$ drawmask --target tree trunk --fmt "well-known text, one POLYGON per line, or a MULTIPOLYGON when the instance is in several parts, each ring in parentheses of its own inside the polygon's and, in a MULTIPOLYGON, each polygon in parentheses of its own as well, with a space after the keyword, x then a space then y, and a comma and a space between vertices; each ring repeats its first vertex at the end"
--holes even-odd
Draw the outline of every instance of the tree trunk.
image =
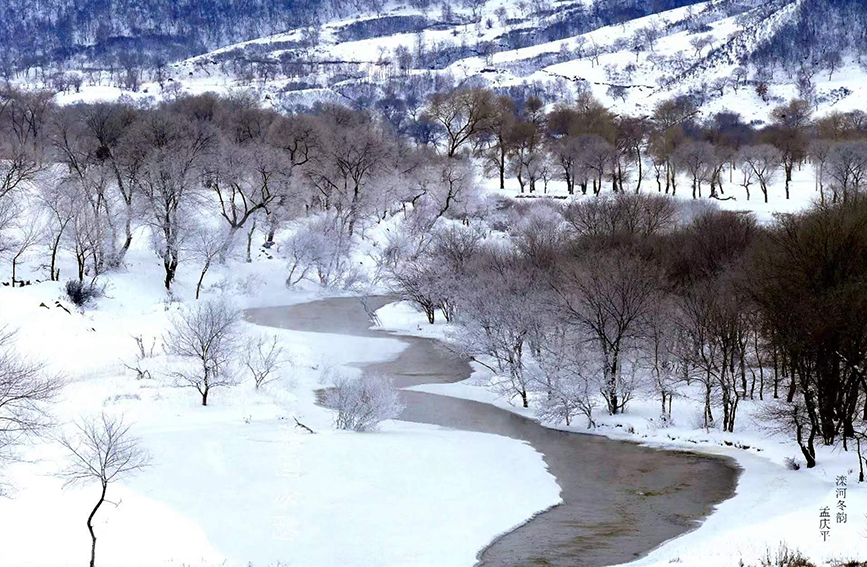
POLYGON ((256 221, 253 221, 252 225, 250 229, 247 234, 246 255, 246 263, 252 263, 251 253, 252 241, 253 236, 256 229, 256 221))
POLYGON ((615 351, 611 356, 611 360, 607 370, 608 374, 606 378, 607 398, 608 399, 609 413, 612 415, 618 414, 620 407, 619 398, 617 390, 617 374, 619 367, 618 353, 615 351))
POLYGON ((175 277, 176 272, 178 264, 178 260, 174 257, 164 260, 165 278, 164 283, 166 290, 171 290, 171 285, 175 277))
POLYGON ((54 240, 51 245, 50 270, 50 281, 59 281, 59 275, 56 269, 56 261, 62 234, 62 230, 54 240))
POLYGON ((107 483, 103 482, 102 484, 100 497, 87 519, 87 527, 92 540, 90 561, 89 566, 91 567, 95 567, 95 556, 97 539, 93 527, 93 519, 101 506, 105 500, 107 489, 107 483))
POLYGON ((500 159, 498 165, 499 173, 500 189, 505 189, 505 178, 506 158, 506 154, 505 149, 502 143, 500 145, 500 159))
POLYGON ((200 296, 200 292, 203 280, 209 268, 210 264, 210 259, 208 259, 205 264, 201 272, 200 277, 197 283, 196 290, 196 294, 195 296, 198 301, 200 296))

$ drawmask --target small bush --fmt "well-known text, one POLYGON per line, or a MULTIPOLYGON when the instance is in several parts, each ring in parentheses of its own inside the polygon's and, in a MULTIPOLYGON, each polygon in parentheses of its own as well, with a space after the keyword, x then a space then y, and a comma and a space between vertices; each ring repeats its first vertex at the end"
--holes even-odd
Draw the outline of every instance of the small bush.
POLYGON ((794 458, 790 458, 788 457, 784 459, 784 463, 785 467, 789 470, 794 470, 792 471, 800 470, 800 463, 794 458))
POLYGON ((93 282, 87 283, 77 280, 68 280, 65 286, 65 290, 68 298, 75 306, 81 307, 93 300, 102 296, 104 291, 93 282))
POLYGON ((381 421, 398 417, 404 408, 391 379, 381 374, 366 372, 359 378, 348 378, 340 375, 336 380, 334 387, 328 391, 325 400, 325 405, 335 411, 335 428, 360 432, 375 430, 381 421))
POLYGON ((761 567, 815 567, 815 565, 805 558, 801 552, 796 549, 790 549, 785 543, 781 543, 778 549, 773 555, 769 548, 759 562, 761 567))

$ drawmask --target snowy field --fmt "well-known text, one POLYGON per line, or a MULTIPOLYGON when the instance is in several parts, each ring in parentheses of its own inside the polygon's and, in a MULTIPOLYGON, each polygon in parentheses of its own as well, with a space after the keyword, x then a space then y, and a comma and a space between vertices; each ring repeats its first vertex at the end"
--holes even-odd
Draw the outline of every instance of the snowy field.
MULTIPOLYGON (((0 288, 2 322, 19 328, 18 347, 64 374, 66 385, 54 411, 63 431, 70 431, 72 420, 104 411, 124 416, 151 456, 152 466, 109 489, 109 501, 96 518, 98 564, 117 566, 185 565, 190 566, 467 566, 490 540, 559 501, 559 489, 538 453, 526 444, 502 437, 392 421, 376 433, 358 434, 332 431, 332 413, 314 405, 314 390, 323 387, 320 377, 325 364, 353 372, 346 364, 386 360, 404 347, 399 341, 268 330, 245 324, 245 331, 276 333, 292 359, 281 380, 257 392, 249 382, 214 392, 208 407, 202 407, 195 390, 173 388, 162 356, 143 361, 154 378, 139 380, 123 364, 134 364, 136 347, 132 335, 142 335, 148 345, 166 329, 169 315, 181 305, 165 303, 157 259, 144 250, 131 255, 127 273, 110 276, 108 296, 82 314, 65 301, 59 284, 45 283, 23 288, 0 288), (318 432, 313 436, 294 426, 295 417, 318 432), (533 491, 511 492, 515 485, 533 485, 533 491), (53 306, 59 299, 72 313, 53 306)), ((0 500, 0 533, 4 534, 0 566, 58 566, 81 562, 88 556, 90 540, 84 522, 99 493, 98 485, 64 489, 57 475, 66 458, 61 445, 48 439, 25 452, 26 462, 9 466, 5 480, 16 489, 10 499, 0 500), (34 532, 51 537, 51 546, 35 545, 34 532)), ((315 298, 316 293, 288 292, 282 282, 282 262, 262 260, 251 265, 233 263, 209 278, 207 297, 231 293, 240 306, 287 304, 315 298)), ((176 293, 179 298, 190 298, 194 272, 182 275, 176 293)))

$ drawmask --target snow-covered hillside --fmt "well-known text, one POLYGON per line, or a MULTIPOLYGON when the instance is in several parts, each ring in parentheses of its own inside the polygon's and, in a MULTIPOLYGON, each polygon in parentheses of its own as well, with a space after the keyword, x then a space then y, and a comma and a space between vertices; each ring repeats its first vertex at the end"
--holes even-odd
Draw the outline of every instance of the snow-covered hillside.
POLYGON ((406 97, 408 106, 421 105, 429 93, 454 86, 485 86, 502 91, 516 89, 541 94, 547 103, 570 102, 578 92, 588 91, 616 112, 648 116, 657 102, 678 95, 692 95, 706 114, 734 109, 748 121, 765 122, 772 106, 806 93, 813 100, 817 113, 853 110, 866 95, 860 58, 844 52, 838 62, 814 61, 805 73, 742 64, 780 29, 795 19, 802 1, 711 0, 647 15, 609 12, 591 13, 584 3, 563 1, 534 6, 501 0, 423 10, 392 3, 379 14, 340 19, 230 46, 155 70, 135 70, 134 90, 108 85, 120 84, 104 72, 89 72, 80 92, 61 95, 63 102, 128 95, 141 99, 174 97, 181 93, 251 91, 263 101, 278 108, 308 107, 318 102, 335 102, 365 108, 391 96, 406 97))

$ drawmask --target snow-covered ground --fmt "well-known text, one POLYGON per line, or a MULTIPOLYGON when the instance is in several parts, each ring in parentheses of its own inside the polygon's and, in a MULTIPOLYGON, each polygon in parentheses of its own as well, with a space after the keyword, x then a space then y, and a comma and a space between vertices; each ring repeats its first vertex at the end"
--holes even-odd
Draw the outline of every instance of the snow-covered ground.
MULTIPOLYGON (((72 420, 104 411, 123 415, 153 459, 149 469, 109 487, 108 500, 95 519, 98 564, 114 566, 184 565, 189 567, 238 566, 472 566, 477 552, 492 539, 559 501, 559 489, 538 452, 526 444, 507 438, 390 421, 378 433, 360 434, 332 431, 332 413, 313 404, 323 369, 329 366, 345 372, 357 372, 346 364, 389 359, 405 346, 397 340, 350 337, 265 329, 244 323, 245 332, 276 333, 291 359, 281 380, 257 392, 250 381, 214 392, 206 408, 194 390, 172 388, 164 356, 145 359, 139 363, 152 372, 152 379, 139 380, 123 365, 136 363, 134 336, 142 336, 147 347, 165 331, 170 316, 191 298, 197 268, 190 263, 179 277, 174 303, 168 303, 161 282, 159 260, 146 250, 131 251, 126 272, 108 276, 108 295, 82 314, 64 301, 60 283, 43 283, 21 288, 0 287, 0 323, 19 328, 18 348, 66 377, 61 399, 52 408, 62 431, 70 431, 72 420), (295 417, 318 432, 314 436, 295 426, 295 417), (515 485, 534 486, 534 491, 510 492, 515 485), (59 299, 72 313, 54 306, 59 299)), ((87 560, 90 540, 84 523, 99 494, 98 485, 64 489, 56 474, 65 464, 64 449, 48 438, 23 452, 26 461, 6 468, 4 480, 16 488, 11 499, 0 499, 1 566, 65 566, 87 560)), ((232 295, 239 307, 290 304, 316 298, 318 292, 288 291, 283 284, 283 262, 260 258, 252 264, 231 262, 207 277, 205 297, 232 295)))
MULTIPOLYGON (((660 424, 658 401, 643 395, 631 402, 627 413, 615 416, 597 415, 597 429, 588 429, 581 423, 568 427, 558 424, 545 424, 560 429, 635 441, 659 448, 694 451, 733 458, 743 470, 734 497, 722 503, 699 528, 660 547, 631 566, 659 566, 675 563, 698 567, 729 567, 741 564, 756 564, 769 550, 773 554, 781 543, 799 550, 816 562, 867 557, 867 489, 858 482, 858 462, 854 451, 817 447, 818 466, 812 469, 789 470, 784 459, 800 457, 800 451, 792 439, 768 435, 755 418, 761 402, 742 400, 735 434, 716 430, 706 431, 698 425, 702 404, 700 393, 687 390, 674 400, 671 424, 660 424), (847 489, 846 501, 848 522, 836 524, 837 482, 840 476, 846 477, 847 489), (831 507, 833 517, 830 538, 824 542, 819 529, 819 512, 825 506, 831 507)), ((462 383, 415 386, 414 390, 490 403, 506 410, 534 418, 532 410, 495 393, 489 388, 490 371, 475 363, 475 375, 462 383)), ((382 330, 446 340, 452 336, 449 325, 440 321, 432 326, 408 301, 388 305, 377 311, 382 330)))

